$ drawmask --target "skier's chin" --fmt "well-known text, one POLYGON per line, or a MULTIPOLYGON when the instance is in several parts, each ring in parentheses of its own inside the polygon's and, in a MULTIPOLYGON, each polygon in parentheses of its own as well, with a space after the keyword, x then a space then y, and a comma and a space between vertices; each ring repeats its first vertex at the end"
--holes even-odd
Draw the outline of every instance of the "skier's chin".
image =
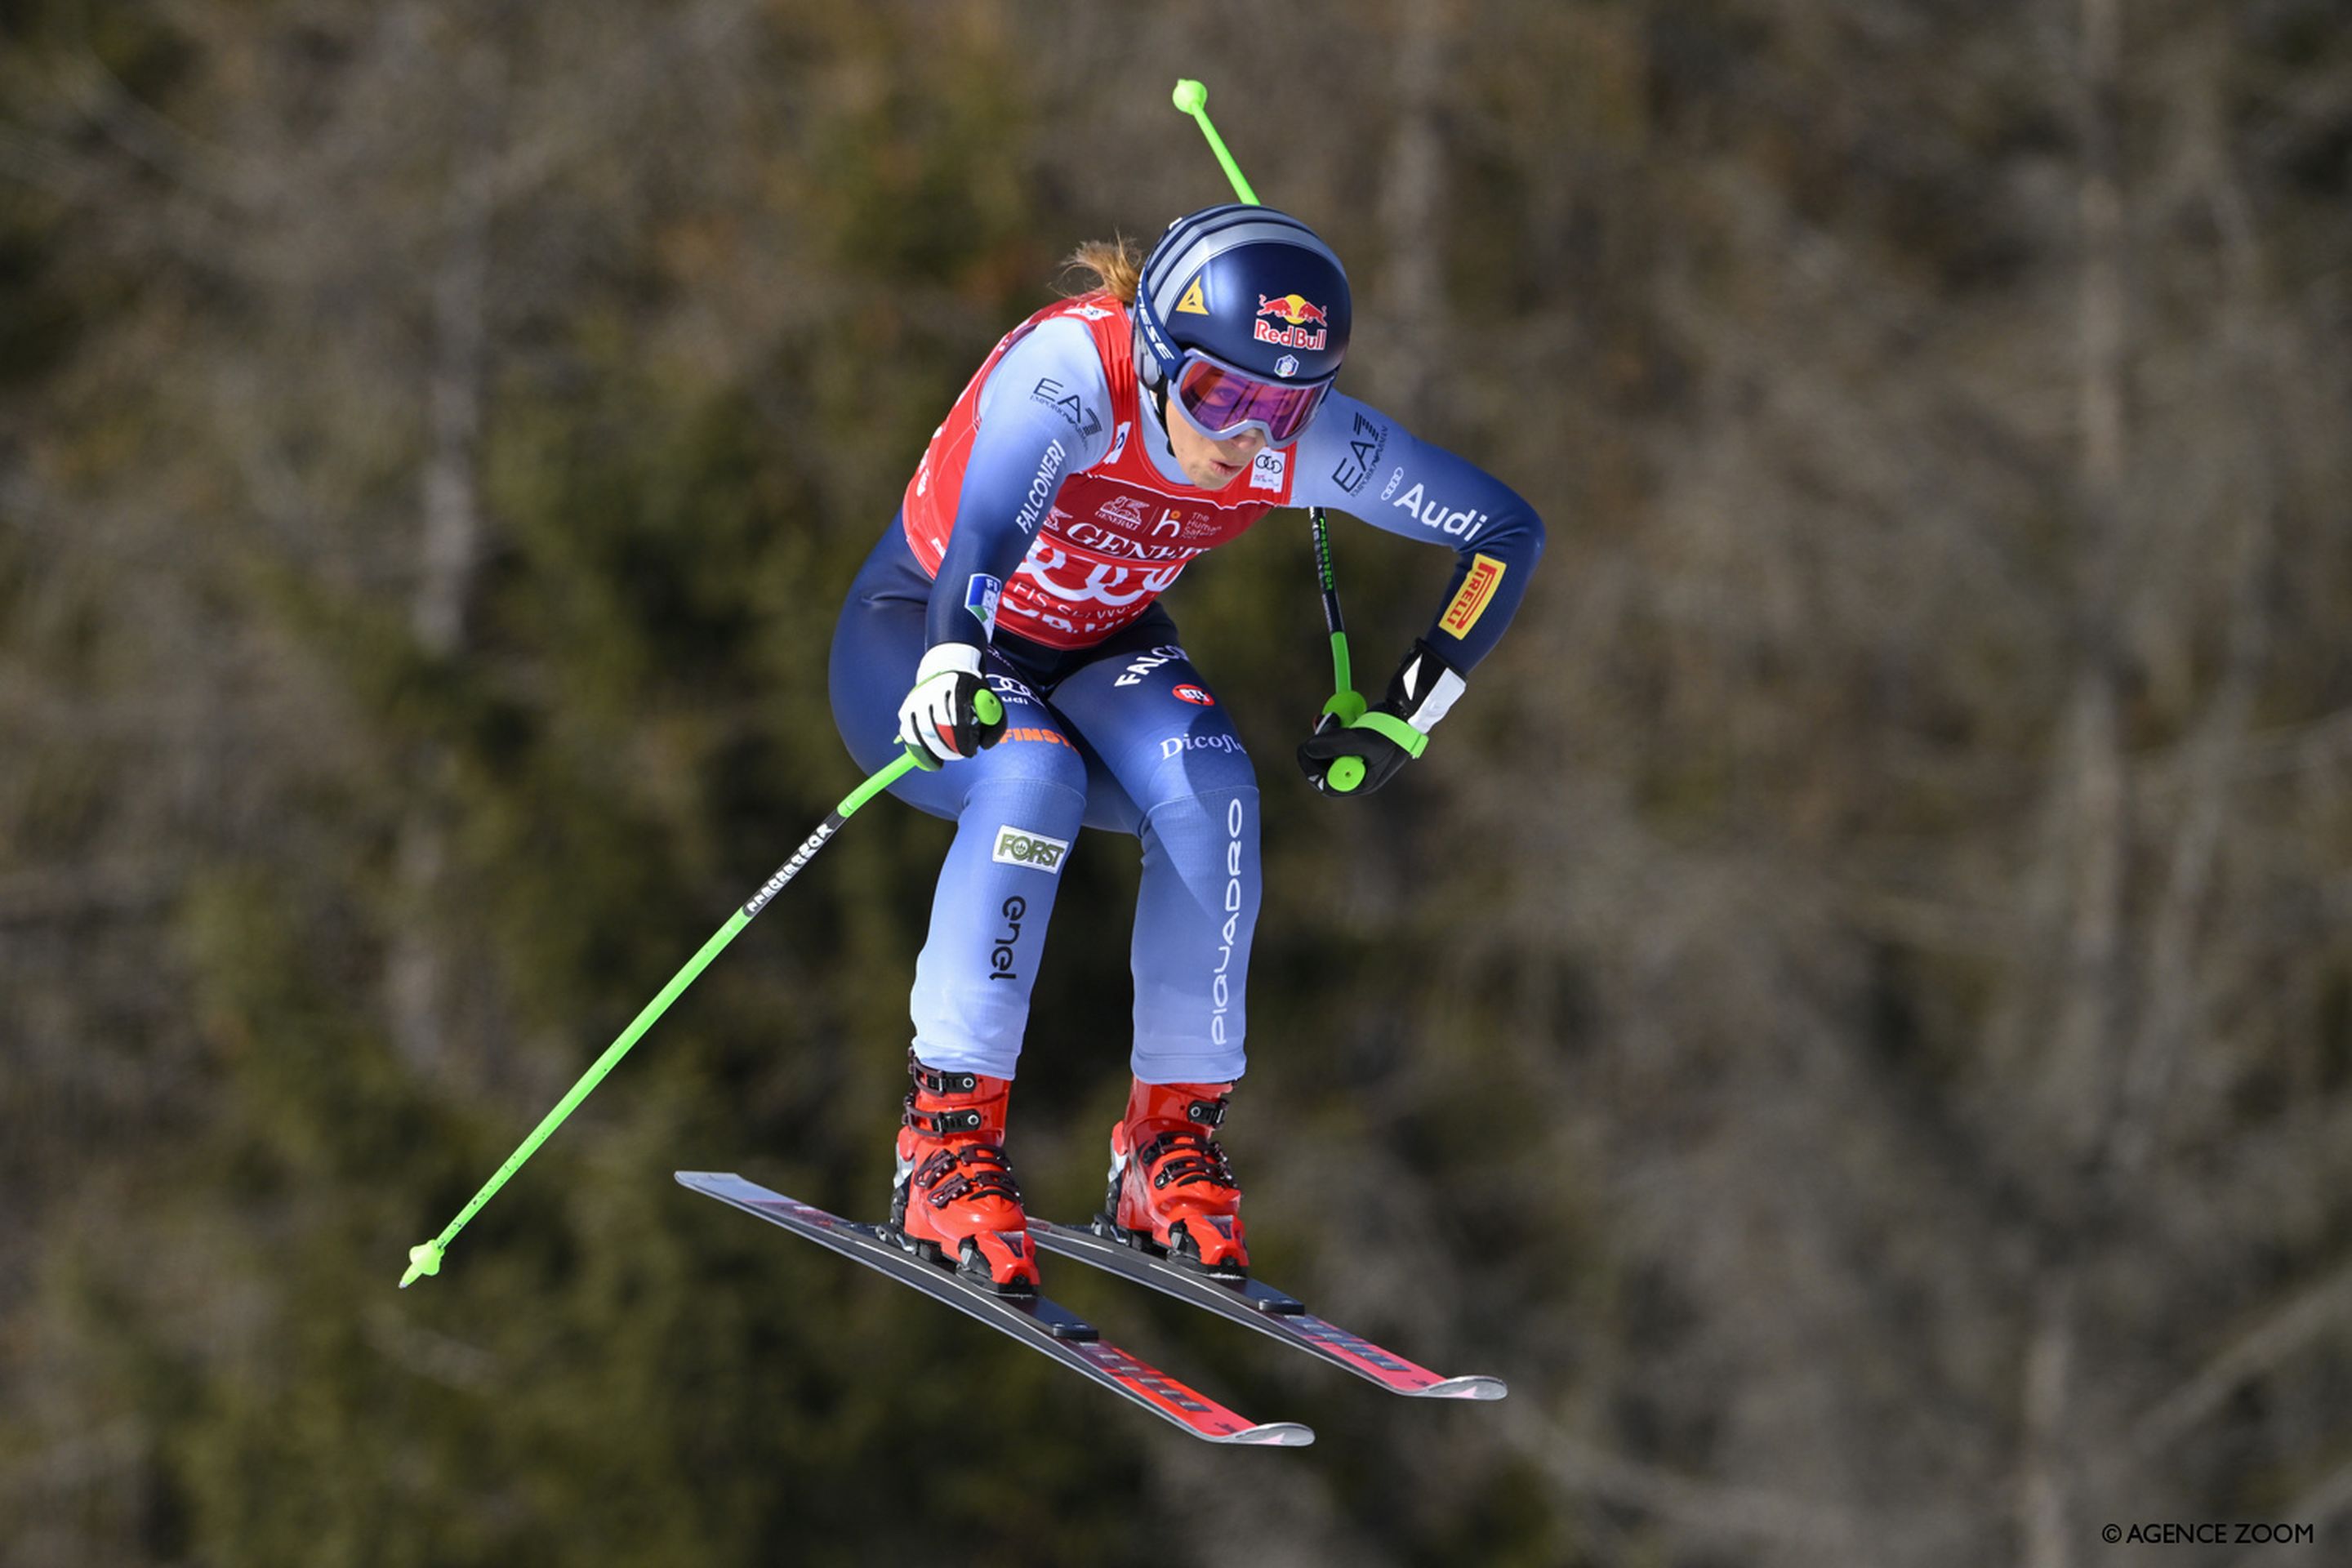
POLYGON ((1247 469, 1247 462, 1227 463, 1212 457, 1205 458, 1192 477, 1198 487, 1205 489, 1221 490, 1227 488, 1247 469))

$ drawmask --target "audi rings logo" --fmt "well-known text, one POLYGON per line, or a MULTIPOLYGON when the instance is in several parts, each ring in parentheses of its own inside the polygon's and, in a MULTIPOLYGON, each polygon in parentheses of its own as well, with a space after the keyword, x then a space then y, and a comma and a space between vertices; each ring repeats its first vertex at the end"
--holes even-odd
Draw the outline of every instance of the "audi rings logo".
POLYGON ((1001 828, 994 844, 992 858, 995 862, 1031 868, 1057 875, 1060 863, 1070 847, 1066 841, 1007 825, 1001 828))

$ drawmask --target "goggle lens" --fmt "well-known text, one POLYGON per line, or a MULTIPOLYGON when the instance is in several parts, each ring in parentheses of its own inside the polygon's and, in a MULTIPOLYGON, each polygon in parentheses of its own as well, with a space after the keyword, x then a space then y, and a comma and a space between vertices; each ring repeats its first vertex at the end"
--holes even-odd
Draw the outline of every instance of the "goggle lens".
POLYGON ((1292 386, 1258 381, 1196 357, 1187 364, 1178 379, 1177 395, 1184 409, 1202 430, 1215 439, 1230 438, 1254 421, 1263 423, 1274 446, 1288 445, 1307 427, 1329 388, 1329 382, 1308 386, 1292 386))

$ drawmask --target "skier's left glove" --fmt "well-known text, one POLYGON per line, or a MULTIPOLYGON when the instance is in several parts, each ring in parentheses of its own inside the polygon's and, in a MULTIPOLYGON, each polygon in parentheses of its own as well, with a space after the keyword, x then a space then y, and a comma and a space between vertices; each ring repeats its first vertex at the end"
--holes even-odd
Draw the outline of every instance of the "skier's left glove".
POLYGON ((928 650, 918 666, 916 680, 899 707, 900 736, 919 766, 931 771, 947 762, 971 757, 1004 738, 1008 719, 982 679, 980 648, 961 642, 942 642, 928 650), (989 695, 995 720, 984 721, 978 711, 982 696, 989 695))
POLYGON ((1339 714, 1326 711, 1315 733, 1297 749, 1300 767, 1316 788, 1327 794, 1367 795, 1385 784, 1410 759, 1423 754, 1430 731, 1465 690, 1464 679, 1424 641, 1417 639, 1392 678, 1383 697, 1362 713, 1343 722, 1339 714), (1347 769, 1334 778, 1334 764, 1341 758, 1357 758, 1364 769, 1360 782, 1351 789, 1343 787, 1347 769))

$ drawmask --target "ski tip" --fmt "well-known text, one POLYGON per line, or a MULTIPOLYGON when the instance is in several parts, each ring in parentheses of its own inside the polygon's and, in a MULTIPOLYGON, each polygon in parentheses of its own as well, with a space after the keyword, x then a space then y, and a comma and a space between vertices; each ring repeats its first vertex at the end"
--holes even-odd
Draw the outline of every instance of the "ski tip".
POLYGON ((1507 1387, 1502 1380, 1489 1376, 1473 1374, 1449 1378, 1415 1391, 1419 1397, 1491 1401, 1501 1400, 1507 1395, 1507 1387))
POLYGON ((1279 1422, 1257 1425, 1213 1439, 1223 1444, 1299 1447, 1311 1445, 1315 1440, 1314 1431, 1304 1424, 1279 1422))

